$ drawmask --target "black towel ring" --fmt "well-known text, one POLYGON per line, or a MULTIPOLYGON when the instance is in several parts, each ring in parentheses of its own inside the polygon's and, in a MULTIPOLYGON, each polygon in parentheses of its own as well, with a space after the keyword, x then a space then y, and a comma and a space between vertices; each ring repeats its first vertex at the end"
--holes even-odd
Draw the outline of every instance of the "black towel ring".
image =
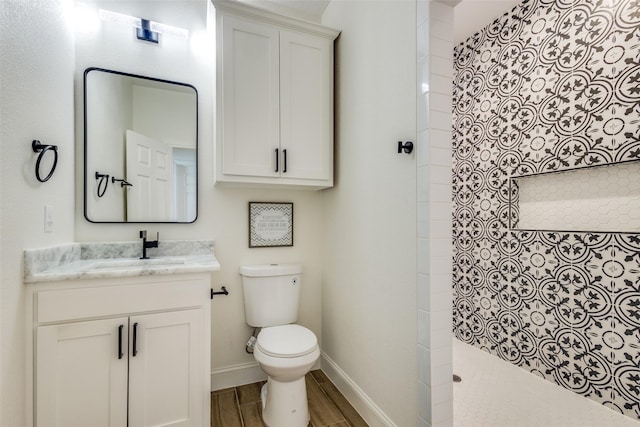
POLYGON ((53 174, 56 168, 58 159, 58 155, 57 146, 53 145, 49 145, 41 144, 39 140, 32 140, 32 148, 35 153, 40 152, 36 163, 35 170, 35 174, 37 179, 41 182, 45 182, 49 180, 53 174), (41 161, 44 156, 48 151, 52 151, 54 153, 54 157, 53 164, 49 172, 44 179, 42 178, 40 172, 40 167, 41 161))
POLYGON ((99 198, 103 197, 107 189, 107 188, 109 181, 109 175, 107 174, 100 174, 100 173, 96 171, 95 176, 96 180, 99 180, 98 185, 97 191, 97 195, 99 198))

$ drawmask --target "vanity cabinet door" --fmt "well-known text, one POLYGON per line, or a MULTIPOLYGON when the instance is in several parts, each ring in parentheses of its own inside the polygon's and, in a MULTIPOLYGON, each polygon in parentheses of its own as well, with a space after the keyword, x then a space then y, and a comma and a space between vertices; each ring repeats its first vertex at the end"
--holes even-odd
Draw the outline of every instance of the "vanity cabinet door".
POLYGON ((204 383, 202 369, 204 362, 203 320, 204 314, 202 309, 195 309, 135 316, 130 317, 129 346, 129 427, 156 426, 185 426, 198 427, 202 425, 205 401, 202 396, 208 396, 209 391, 204 383))
POLYGON ((127 425, 127 371, 128 367, 127 348, 128 318, 120 318, 44 326, 38 327, 36 333, 36 352, 37 403, 36 422, 38 427, 54 426, 59 427, 121 427, 127 425))

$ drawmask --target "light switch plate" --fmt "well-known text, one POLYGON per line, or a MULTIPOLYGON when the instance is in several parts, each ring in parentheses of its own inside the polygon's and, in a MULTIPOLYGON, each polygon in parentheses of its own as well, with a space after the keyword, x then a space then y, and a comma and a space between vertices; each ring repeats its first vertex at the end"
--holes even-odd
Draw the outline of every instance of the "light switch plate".
POLYGON ((44 207, 44 232, 48 233, 52 233, 53 231, 54 226, 53 213, 53 208, 51 205, 45 204, 44 207))

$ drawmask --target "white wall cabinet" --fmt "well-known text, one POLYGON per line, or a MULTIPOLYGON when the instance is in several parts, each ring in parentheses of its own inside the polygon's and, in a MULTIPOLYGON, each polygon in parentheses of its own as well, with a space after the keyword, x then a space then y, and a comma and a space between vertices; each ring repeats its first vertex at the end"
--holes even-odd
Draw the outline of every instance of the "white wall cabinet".
POLYGON ((160 278, 110 279, 96 285, 93 281, 79 281, 78 286, 70 289, 57 284, 47 284, 33 292, 34 335, 35 423, 38 427, 124 427, 148 426, 199 427, 209 424, 210 354, 210 339, 209 276, 195 274, 160 278))
POLYGON ((218 29, 216 179, 218 183, 238 183, 319 189, 333 186, 333 44, 338 32, 318 25, 283 17, 239 4, 216 1, 218 29))

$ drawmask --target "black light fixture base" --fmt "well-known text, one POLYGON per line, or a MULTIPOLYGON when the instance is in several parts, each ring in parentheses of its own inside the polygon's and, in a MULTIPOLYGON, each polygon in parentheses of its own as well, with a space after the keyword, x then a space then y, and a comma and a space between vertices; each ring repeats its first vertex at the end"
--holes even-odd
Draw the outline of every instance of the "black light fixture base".
POLYGON ((142 18, 141 21, 141 28, 136 28, 136 34, 137 38, 141 40, 158 44, 159 42, 159 33, 151 30, 150 27, 150 21, 142 18))

